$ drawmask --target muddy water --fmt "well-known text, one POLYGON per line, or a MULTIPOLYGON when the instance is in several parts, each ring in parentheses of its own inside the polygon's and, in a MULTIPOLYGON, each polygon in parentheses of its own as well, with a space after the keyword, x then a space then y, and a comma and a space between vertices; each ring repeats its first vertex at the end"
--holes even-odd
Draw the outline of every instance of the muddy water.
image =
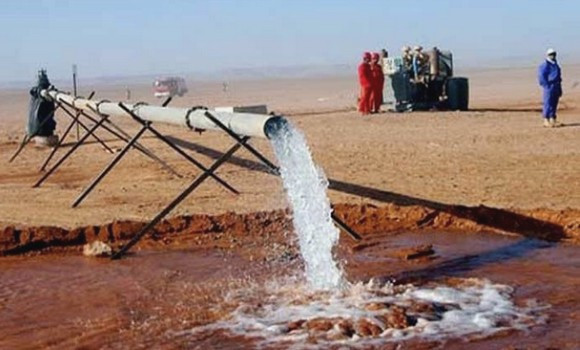
MULTIPOLYGON (((240 310, 239 302, 229 296, 236 294, 259 305, 266 299, 251 296, 265 283, 279 278, 284 283, 302 283, 301 279, 281 279, 291 271, 302 271, 298 262, 279 262, 259 263, 245 259, 240 251, 192 251, 159 251, 141 252, 123 261, 94 260, 76 256, 50 256, 5 258, 0 260, 0 349, 39 348, 186 348, 251 348, 260 343, 260 339, 214 327, 200 333, 195 330, 232 319, 235 310, 240 310)), ((441 347, 453 349, 472 348, 478 349, 503 348, 543 348, 550 347, 573 349, 580 343, 580 294, 580 259, 577 248, 534 240, 482 234, 422 233, 408 233, 397 235, 375 235, 366 239, 366 246, 352 249, 343 245, 339 252, 349 282, 366 281, 371 278, 382 283, 393 280, 400 284, 412 283, 417 286, 455 286, 458 279, 475 278, 513 287, 511 297, 516 305, 523 305, 531 300, 544 307, 534 315, 539 321, 525 330, 507 329, 484 336, 470 335, 440 339, 412 338, 401 341, 410 348, 441 347), (435 257, 404 261, 390 253, 397 249, 423 243, 432 244, 436 253, 435 257)), ((341 344, 318 343, 316 339, 307 339, 295 344, 268 344, 268 348, 287 348, 292 345, 300 348, 305 345, 340 348, 341 344)), ((379 343, 360 340, 348 343, 348 347, 376 348, 391 347, 395 344, 379 339, 379 343)))
POLYGON ((228 280, 242 277, 239 268, 252 272, 251 266, 232 255, 225 256, 221 253, 187 252, 147 253, 142 251, 139 256, 112 263, 108 260, 98 260, 75 256, 47 256, 35 258, 7 258, 0 260, 0 349, 55 347, 53 348, 75 348, 79 346, 114 348, 130 348, 162 343, 163 339, 155 340, 157 327, 149 327, 150 334, 142 337, 137 336, 140 327, 150 322, 155 323, 162 329, 169 320, 159 319, 159 315, 170 318, 169 323, 174 324, 183 321, 189 325, 210 320, 214 317, 203 309, 211 307, 212 297, 217 296, 220 290, 227 287, 228 280))
MULTIPOLYGON (((533 299, 550 306, 544 313, 547 318, 547 323, 524 332, 511 332, 505 336, 497 336, 470 344, 471 349, 507 348, 511 345, 520 348, 544 349, 551 346, 555 348, 578 349, 580 342, 580 275, 580 256, 578 247, 564 245, 537 240, 485 234, 447 234, 435 233, 429 234, 409 233, 386 239, 377 236, 372 240, 370 246, 356 253, 350 261, 351 276, 363 279, 372 277, 387 280, 395 280, 401 283, 430 283, 434 281, 470 277, 490 279, 494 282, 513 286, 515 291, 513 296, 516 302, 533 299), (387 256, 383 253, 389 248, 393 249, 422 243, 432 243, 436 253, 436 259, 405 263, 387 256)), ((446 342, 445 349, 460 349, 465 346, 461 340, 451 340, 446 342)))

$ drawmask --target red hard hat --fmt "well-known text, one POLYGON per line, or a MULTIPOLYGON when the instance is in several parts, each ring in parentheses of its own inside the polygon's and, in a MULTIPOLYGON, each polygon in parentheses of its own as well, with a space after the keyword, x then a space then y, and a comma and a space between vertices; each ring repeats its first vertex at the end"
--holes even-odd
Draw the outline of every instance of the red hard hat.
POLYGON ((379 53, 374 52, 373 54, 372 52, 372 59, 379 59, 380 57, 379 53))
POLYGON ((364 52, 363 57, 363 59, 371 59, 371 53, 369 52, 364 52))

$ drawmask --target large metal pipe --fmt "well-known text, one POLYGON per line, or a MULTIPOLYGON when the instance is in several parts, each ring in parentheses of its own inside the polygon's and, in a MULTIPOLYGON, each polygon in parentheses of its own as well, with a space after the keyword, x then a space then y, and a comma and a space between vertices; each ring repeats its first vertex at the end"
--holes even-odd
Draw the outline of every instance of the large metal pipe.
MULTIPOLYGON (((140 118, 147 121, 164 123, 187 127, 191 129, 222 130, 205 115, 206 109, 189 109, 168 107, 152 106, 141 104, 124 104, 127 108, 131 110, 140 118)), ((215 111, 210 111, 213 116, 238 135, 269 138, 269 130, 277 129, 277 125, 285 123, 284 117, 258 114, 215 111)), ((97 101, 81 98, 76 98, 72 95, 55 90, 42 90, 41 94, 44 98, 53 100, 57 102, 65 102, 81 110, 88 111, 95 110, 102 114, 112 117, 131 117, 116 103, 105 101, 97 101)))

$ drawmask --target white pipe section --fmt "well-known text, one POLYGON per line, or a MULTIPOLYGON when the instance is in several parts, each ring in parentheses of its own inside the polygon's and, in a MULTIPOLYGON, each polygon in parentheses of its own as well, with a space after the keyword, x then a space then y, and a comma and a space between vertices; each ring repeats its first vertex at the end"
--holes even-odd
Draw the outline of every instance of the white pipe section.
MULTIPOLYGON (((195 128, 207 130, 222 130, 209 119, 205 115, 206 110, 202 109, 192 110, 181 108, 153 106, 142 104, 133 105, 131 104, 125 104, 125 106, 140 118, 147 121, 165 123, 191 128, 195 128)), ((281 117, 267 115, 244 113, 210 111, 211 114, 236 134, 246 136, 268 138, 268 131, 279 123, 285 120, 281 117)), ((59 102, 64 102, 77 108, 86 111, 95 110, 104 115, 116 117, 130 117, 117 103, 102 101, 95 101, 82 98, 75 98, 74 96, 55 90, 42 90, 41 94, 44 98, 59 102)))

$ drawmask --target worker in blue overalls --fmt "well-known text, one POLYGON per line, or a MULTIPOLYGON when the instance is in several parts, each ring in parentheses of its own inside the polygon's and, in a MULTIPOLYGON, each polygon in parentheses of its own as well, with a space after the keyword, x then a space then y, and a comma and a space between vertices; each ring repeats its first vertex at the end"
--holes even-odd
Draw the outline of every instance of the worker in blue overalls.
POLYGON ((540 86, 543 88, 543 109, 544 127, 555 127, 560 125, 557 121, 557 108, 559 100, 562 95, 562 88, 561 84, 562 80, 561 75, 561 70, 556 59, 556 51, 553 49, 548 49, 546 53, 546 59, 540 66, 538 72, 538 78, 540 86))

